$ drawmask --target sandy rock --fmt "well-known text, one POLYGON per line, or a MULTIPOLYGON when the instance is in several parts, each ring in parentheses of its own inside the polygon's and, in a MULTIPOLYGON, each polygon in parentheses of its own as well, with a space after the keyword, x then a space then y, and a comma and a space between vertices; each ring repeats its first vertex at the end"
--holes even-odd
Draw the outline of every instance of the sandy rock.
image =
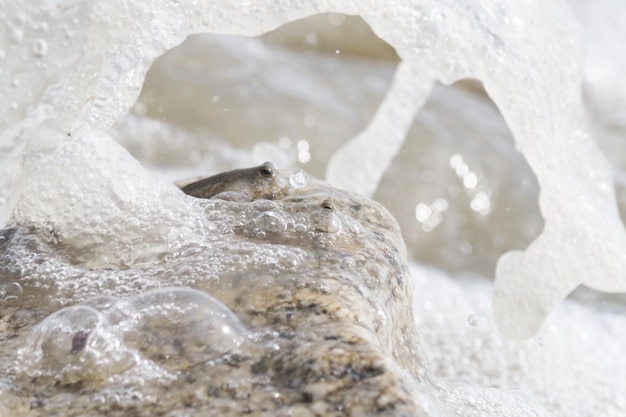
POLYGON ((208 247, 188 247, 174 254, 166 253, 152 263, 119 270, 89 270, 71 261, 71 249, 39 229, 19 228, 2 231, 6 241, 0 246, 0 258, 4 264, 2 286, 18 281, 25 292, 15 301, 0 304, 1 367, 8 369, 11 389, 0 388, 1 395, 22 406, 15 408, 15 417, 44 415, 137 416, 424 416, 418 400, 418 387, 425 378, 412 314, 410 281, 406 261, 406 250, 398 226, 384 207, 371 200, 334 188, 312 178, 307 183, 285 188, 275 199, 238 202, 210 199, 198 199, 216 225, 208 247), (91 327, 79 326, 67 318, 61 324, 58 312, 41 322, 42 318, 62 305, 78 305, 97 317, 91 327), (237 337, 220 352, 196 340, 229 324, 223 337, 237 337), (147 290, 164 295, 148 307, 137 301, 147 290), (167 291, 183 295, 192 301, 177 304, 167 291), (234 314, 232 319, 221 313, 211 317, 218 305, 234 314), (157 313, 163 315, 156 328, 153 321, 141 319, 157 313), (238 322, 215 321, 197 331, 206 317, 238 322), (90 361, 90 355, 98 355, 99 361, 90 361))

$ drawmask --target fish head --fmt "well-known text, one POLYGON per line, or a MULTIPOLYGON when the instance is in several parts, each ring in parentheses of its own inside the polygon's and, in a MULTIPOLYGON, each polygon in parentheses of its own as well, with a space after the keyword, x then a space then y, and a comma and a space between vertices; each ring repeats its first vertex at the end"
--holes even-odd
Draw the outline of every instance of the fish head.
POLYGON ((265 162, 256 168, 255 179, 252 180, 250 184, 252 186, 254 199, 262 198, 273 199, 280 195, 289 183, 288 179, 276 168, 272 162, 265 162))

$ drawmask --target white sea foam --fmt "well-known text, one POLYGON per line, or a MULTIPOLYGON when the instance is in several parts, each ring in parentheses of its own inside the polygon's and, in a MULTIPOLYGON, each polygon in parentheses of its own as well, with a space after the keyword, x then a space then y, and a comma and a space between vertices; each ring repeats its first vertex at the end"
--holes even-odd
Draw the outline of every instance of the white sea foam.
MULTIPOLYGON (((138 94, 148 65, 160 54, 180 42, 188 32, 205 32, 258 34, 299 17, 328 10, 361 15, 383 39, 389 42, 403 59, 385 101, 365 132, 337 153, 328 165, 329 181, 370 195, 404 138, 417 109, 424 103, 434 78, 449 83, 464 77, 479 78, 507 121, 519 148, 536 174, 541 188, 540 205, 546 224, 543 233, 523 252, 511 252, 502 257, 498 267, 494 302, 495 318, 504 332, 521 338, 535 333, 544 319, 569 292, 581 283, 602 291, 626 291, 621 272, 626 264, 626 236, 616 208, 609 167, 589 137, 580 98, 582 45, 576 22, 564 2, 522 3, 514 1, 494 1, 405 4, 401 2, 381 15, 379 2, 337 2, 329 6, 307 1, 288 3, 277 9, 273 2, 260 1, 245 8, 229 2, 155 2, 149 3, 114 2, 78 3, 78 11, 89 10, 89 39, 72 72, 58 83, 66 92, 55 106, 34 106, 48 113, 49 119, 31 136, 16 183, 22 191, 33 187, 30 172, 38 170, 39 161, 70 140, 66 135, 85 125, 97 130, 107 128, 131 107, 138 94)), ((9 208, 14 221, 35 216, 39 209, 22 203, 19 192, 14 195, 9 208)), ((39 38, 35 30, 27 30, 34 40, 24 39, 26 27, 16 29, 4 48, 29 42, 28 52, 39 38)), ((5 87, 5 103, 12 103, 16 93, 5 87)), ((26 19, 41 20, 35 11, 27 10, 26 19)), ((36 55, 40 60, 57 54, 36 55)), ((80 44, 67 46, 77 52, 80 44)), ((77 190, 87 192, 86 183, 77 190)), ((15 119, 11 125, 24 126, 15 119)), ((39 75, 31 70, 31 79, 39 75)))
MULTIPOLYGON (((451 385, 438 395, 449 396, 447 402, 457 404, 472 395, 459 395, 466 387, 476 386, 491 387, 517 397, 517 401, 526 402, 522 413, 532 413, 530 404, 542 404, 552 416, 618 416, 624 413, 626 403, 623 395, 626 366, 626 343, 621 335, 626 331, 626 309, 623 304, 607 302, 586 302, 567 300, 559 311, 547 320, 545 325, 537 335, 525 341, 506 340, 497 330, 491 314, 490 298, 492 289, 491 284, 480 277, 450 277, 432 268, 414 264, 411 269, 415 285, 415 316, 421 330, 422 339, 434 374, 451 385)), ((491 415, 485 412, 473 414, 469 410, 462 415, 491 415)))
MULTIPOLYGON (((540 204, 546 223, 543 233, 526 251, 507 254, 499 263, 494 304, 494 320, 510 336, 530 336, 567 293, 581 283, 605 291, 626 291, 621 274, 625 267, 626 240, 613 196, 610 169, 591 141, 580 100, 581 42, 576 21, 563 2, 477 1, 422 2, 390 7, 374 1, 323 3, 312 1, 275 2, 262 0, 241 9, 235 2, 174 2, 148 1, 51 2, 2 5, 7 28, 1 40, 2 76, 0 80, 0 151, 0 207, 5 208, 13 166, 21 158, 14 177, 8 221, 47 226, 75 251, 80 261, 92 267, 130 265, 187 245, 214 225, 172 185, 148 172, 104 132, 133 105, 148 67, 157 56, 181 42, 188 33, 207 32, 256 35, 300 17, 329 10, 361 15, 403 58, 386 100, 363 134, 334 155, 328 170, 328 179, 347 188, 371 194, 402 143, 418 109, 426 100, 435 79, 448 83, 467 76, 480 79, 502 113, 542 188, 540 204)), ((479 360, 463 361, 467 351, 453 350, 448 357, 436 357, 437 343, 426 349, 435 357, 437 374, 444 379, 464 379, 463 383, 527 390, 555 415, 598 415, 605 405, 609 416, 622 415, 626 405, 616 400, 624 386, 611 370, 624 368, 616 335, 621 331, 593 332, 597 322, 621 330, 622 320, 568 305, 561 313, 569 316, 542 330, 540 347, 555 346, 552 354, 540 356, 533 371, 503 374, 499 369, 524 365, 510 358, 535 348, 497 341, 492 328, 473 340, 479 360), (550 379, 540 371, 550 357, 566 358, 553 369, 561 384, 555 397, 541 396, 550 379), (596 345, 609 346, 616 360, 598 350, 588 355, 562 355, 562 348, 599 339, 596 345), (592 381, 593 391, 586 395, 580 386, 566 386, 571 379, 592 381), (586 323, 568 333, 559 331, 571 317, 586 323), (480 356, 485 343, 493 343, 494 361, 480 356), (571 335, 579 330, 590 337, 582 342, 571 335), (493 373, 506 382, 494 382, 493 373)), ((590 54, 587 66, 587 95, 593 98, 602 125, 602 106, 622 99, 612 64, 590 54)), ((482 329, 489 322, 484 304, 489 289, 478 286, 476 303, 461 314, 464 322, 473 314, 471 329, 482 329)), ((467 408, 478 407, 485 390, 474 388, 437 398, 467 408)), ((452 349, 454 337, 440 333, 447 319, 424 321, 426 338, 452 349)), ((603 25, 602 17, 620 8, 601 1, 593 11, 600 15, 581 13, 597 31, 603 25)), ((283 229, 280 218, 267 213, 257 218, 259 224, 273 234, 283 229)), ((322 211, 312 219, 331 231, 342 225, 322 211)), ((439 302, 446 299, 446 290, 432 293, 439 302)), ((450 314, 466 304, 442 307, 450 314)), ((578 12, 587 3, 576 1, 578 12)), ((462 182, 469 187, 478 177, 462 182)))

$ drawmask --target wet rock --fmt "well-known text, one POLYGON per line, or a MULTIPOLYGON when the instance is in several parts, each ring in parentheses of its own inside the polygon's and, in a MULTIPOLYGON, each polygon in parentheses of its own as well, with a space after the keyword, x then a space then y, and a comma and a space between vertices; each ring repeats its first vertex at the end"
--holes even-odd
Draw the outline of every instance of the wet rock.
MULTIPOLYGON (((205 243, 162 253, 155 261, 123 269, 91 270, 72 262, 71 247, 49 239, 33 228, 2 232, 6 240, 0 248, 8 272, 20 267, 21 274, 8 273, 0 276, 2 285, 18 281, 24 291, 16 301, 0 304, 1 367, 9 370, 3 394, 27 404, 38 404, 18 415, 233 416, 424 416, 418 397, 426 378, 412 313, 411 289, 404 244, 396 222, 382 205, 311 178, 281 189, 272 201, 257 198, 244 202, 210 198, 197 200, 215 226, 205 243), (20 310, 34 311, 29 320, 17 322, 20 310), (67 306, 42 321, 42 316, 62 306, 67 306)), ((241 191, 241 181, 221 188, 220 192, 241 191)))

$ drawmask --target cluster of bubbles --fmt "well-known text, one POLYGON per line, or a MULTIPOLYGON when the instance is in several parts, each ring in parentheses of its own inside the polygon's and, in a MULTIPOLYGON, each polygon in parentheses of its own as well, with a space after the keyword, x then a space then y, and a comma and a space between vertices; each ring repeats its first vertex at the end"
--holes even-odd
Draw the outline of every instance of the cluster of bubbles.
POLYGON ((301 246, 315 246, 332 242, 348 241, 356 235, 363 233, 363 228, 360 221, 348 212, 337 206, 332 198, 320 198, 319 202, 312 199, 306 202, 291 202, 287 201, 257 200, 245 205, 216 199, 201 203, 206 211, 208 218, 214 222, 218 230, 227 233, 232 233, 266 243, 291 244, 301 246))
POLYGON ((102 380, 137 366, 157 368, 172 372, 219 357, 236 348, 245 340, 247 332, 236 316, 224 305, 209 295, 193 289, 181 287, 168 287, 149 291, 129 298, 101 297, 91 299, 77 305, 61 309, 48 317, 33 329, 26 344, 18 353, 24 372, 28 375, 39 375, 50 376, 67 383, 85 380, 102 380))

